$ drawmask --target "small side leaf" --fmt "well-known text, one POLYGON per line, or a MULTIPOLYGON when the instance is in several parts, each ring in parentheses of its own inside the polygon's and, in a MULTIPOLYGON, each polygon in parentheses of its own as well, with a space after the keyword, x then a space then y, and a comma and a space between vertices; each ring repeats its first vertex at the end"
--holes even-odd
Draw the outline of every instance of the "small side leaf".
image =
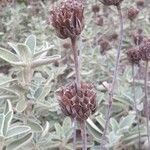
POLYGON ((25 43, 30 49, 30 50, 32 53, 33 55, 35 53, 36 45, 36 36, 34 35, 30 35, 29 38, 28 36, 25 42, 25 43))
POLYGON ((13 117, 13 111, 11 111, 7 113, 5 117, 3 131, 3 135, 5 136, 10 125, 11 121, 13 117))
POLYGON ((27 101, 26 103, 25 99, 21 99, 17 104, 16 106, 16 110, 20 113, 24 111, 25 110, 27 106, 27 101))
POLYGON ((3 48, 0 48, 0 58, 8 62, 8 63, 15 64, 19 61, 18 57, 14 54, 8 50, 3 48))

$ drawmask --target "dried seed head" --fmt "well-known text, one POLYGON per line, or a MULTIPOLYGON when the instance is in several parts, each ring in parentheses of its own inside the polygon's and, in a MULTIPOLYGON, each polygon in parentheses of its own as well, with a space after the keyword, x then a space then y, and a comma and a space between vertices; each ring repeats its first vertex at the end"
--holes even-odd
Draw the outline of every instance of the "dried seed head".
POLYGON ((98 4, 96 4, 92 6, 92 12, 94 13, 98 13, 100 10, 100 8, 98 4))
POLYGON ((136 0, 136 2, 137 6, 141 7, 142 6, 143 8, 145 1, 146 0, 136 0))
POLYGON ((90 84, 85 83, 81 83, 81 89, 77 90, 79 91, 77 92, 76 84, 74 82, 66 87, 64 87, 60 89, 57 91, 58 95, 58 98, 59 104, 63 113, 66 115, 72 117, 70 118, 75 118, 79 121, 83 121, 85 120, 92 114, 96 111, 96 94, 92 85, 90 84))
POLYGON ((84 11, 83 5, 81 0, 66 0, 62 2, 61 2, 60 6, 53 9, 51 12, 52 13, 51 18, 52 25, 55 29, 57 33, 58 37, 63 38, 61 39, 72 38, 81 34, 82 31, 84 26, 83 19, 84 19, 83 15, 83 11, 84 11))
POLYGON ((112 33, 112 34, 108 36, 108 40, 111 41, 119 39, 118 38, 118 34, 116 32, 112 33))
POLYGON ((139 64, 139 63, 141 59, 141 55, 139 49, 140 48, 134 47, 136 48, 132 48, 128 49, 127 54, 128 59, 131 64, 139 64))
POLYGON ((108 40, 104 38, 102 38, 102 40, 101 38, 99 42, 101 49, 100 53, 101 51, 101 54, 105 54, 105 52, 111 48, 110 44, 108 40))
POLYGON ((136 18, 139 12, 140 11, 136 8, 133 7, 129 8, 128 13, 128 19, 130 19, 132 21, 136 18))
POLYGON ((141 53, 141 57, 143 61, 150 61, 150 40, 148 39, 144 41, 143 42, 139 47, 140 53, 141 53))
POLYGON ((103 4, 108 6, 113 5, 117 6, 124 0, 100 0, 103 4))
POLYGON ((95 21, 95 24, 99 26, 103 26, 103 21, 104 23, 103 17, 101 15, 97 15, 94 21, 95 21))

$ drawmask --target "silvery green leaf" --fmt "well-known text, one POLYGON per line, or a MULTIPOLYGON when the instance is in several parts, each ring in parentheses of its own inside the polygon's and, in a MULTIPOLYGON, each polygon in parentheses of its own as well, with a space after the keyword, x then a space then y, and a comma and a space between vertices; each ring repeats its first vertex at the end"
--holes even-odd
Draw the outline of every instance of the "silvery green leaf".
POLYGON ((31 62, 32 55, 30 50, 28 46, 24 44, 20 44, 22 43, 18 44, 17 43, 17 47, 19 51, 20 57, 20 58, 24 63, 28 63, 31 62))
POLYGON ((118 135, 114 132, 110 132, 110 134, 108 136, 110 144, 110 146, 113 146, 116 142, 117 144, 117 140, 118 142, 122 136, 120 135, 118 135))
POLYGON ((5 118, 4 114, 0 114, 0 136, 4 136, 3 133, 4 124, 5 118))
POLYGON ((46 48, 45 48, 39 51, 34 54, 34 59, 40 59, 38 58, 42 59, 40 58, 45 58, 46 55, 48 51, 52 50, 54 47, 54 45, 51 46, 46 48))
POLYGON ((30 121, 32 120, 27 120, 27 124, 31 129, 33 132, 42 132, 43 129, 41 125, 36 122, 30 121))
POLYGON ((63 131, 61 125, 59 123, 55 123, 54 128, 55 126, 56 133, 59 139, 60 141, 61 139, 61 138, 63 131))
POLYGON ((64 136, 66 136, 64 138, 68 140, 69 140, 70 136, 71 138, 72 132, 72 126, 71 119, 68 117, 66 117, 63 122, 62 128, 64 136))
POLYGON ((51 82, 54 77, 53 73, 51 76, 46 82, 43 88, 42 89, 42 90, 39 96, 36 100, 38 102, 42 102, 46 99, 45 98, 51 90, 51 86, 50 83, 53 84, 51 82))
POLYGON ((35 53, 36 45, 36 36, 35 35, 32 35, 28 36, 25 42, 25 43, 30 49, 30 50, 32 53, 33 55, 35 53))
POLYGON ((16 140, 8 145, 6 148, 6 150, 17 150, 25 145, 31 141, 32 137, 32 133, 30 133, 25 136, 16 140))
POLYGON ((102 115, 100 115, 95 118, 98 122, 104 129, 105 125, 105 120, 102 115))
POLYGON ((47 120, 46 123, 41 136, 44 137, 46 136, 49 130, 50 126, 49 122, 47 120))
POLYGON ((15 79, 13 79, 7 76, 0 75, 0 85, 2 88, 2 85, 6 85, 15 81, 18 81, 15 79))
POLYGON ((15 95, 19 97, 19 94, 15 91, 8 87, 0 87, 0 90, 6 92, 8 92, 10 94, 15 95))
POLYGON ((10 100, 7 100, 7 102, 5 106, 5 109, 4 114, 6 115, 9 111, 13 111, 12 106, 10 100))
POLYGON ((119 128, 119 125, 117 121, 113 118, 110 119, 110 124, 112 128, 112 129, 115 133, 119 128))
POLYGON ((120 129, 126 127, 130 127, 133 123, 135 119, 135 115, 134 115, 131 114, 127 116, 120 121, 119 126, 120 129))
POLYGON ((27 101, 23 98, 19 100, 16 106, 16 108, 17 112, 21 113, 22 112, 27 108, 27 101))
POLYGON ((49 64, 56 61, 57 60, 58 60, 62 57, 59 55, 52 55, 54 56, 49 56, 44 59, 39 58, 41 59, 37 59, 32 62, 32 66, 30 67, 34 68, 38 67, 49 64))
POLYGON ((87 120, 87 123, 95 130, 101 134, 103 133, 95 124, 89 117, 87 120))
MULTIPOLYGON (((97 142, 99 142, 101 138, 102 134, 103 133, 98 132, 98 130, 94 130, 96 129, 91 126, 91 125, 87 123, 87 128, 89 132, 97 142)), ((97 128, 98 128, 98 127, 97 126, 97 128)), ((102 132, 102 131, 101 130, 101 132, 102 132)))
POLYGON ((11 46, 18 56, 20 55, 19 52, 19 51, 16 44, 15 44, 8 42, 9 46, 11 46))
POLYGON ((27 126, 16 126, 9 128, 9 129, 6 136, 7 139, 21 135, 26 134, 31 131, 31 128, 27 126))
POLYGON ((4 124, 3 131, 3 135, 6 136, 7 132, 8 129, 11 123, 11 121, 13 117, 13 111, 9 111, 5 116, 4 124))
POLYGON ((9 63, 14 64, 12 65, 16 65, 19 61, 19 58, 14 54, 8 50, 4 49, 5 48, 0 48, 0 58, 8 62, 9 63))

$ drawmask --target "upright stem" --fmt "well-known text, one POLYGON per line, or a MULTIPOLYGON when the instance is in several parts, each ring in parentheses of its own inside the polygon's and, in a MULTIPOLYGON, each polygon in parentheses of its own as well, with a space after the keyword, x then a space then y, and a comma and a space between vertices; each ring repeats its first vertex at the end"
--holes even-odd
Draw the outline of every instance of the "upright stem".
POLYGON ((135 77, 134 68, 134 64, 132 64, 132 72, 133 82, 132 89, 134 102, 135 107, 134 105, 136 113, 136 116, 138 120, 137 124, 138 122, 138 127, 139 141, 139 150, 141 149, 141 143, 140 145, 141 140, 141 136, 140 127, 140 122, 139 121, 140 119, 137 107, 137 104, 135 94, 135 77))
POLYGON ((144 85, 145 93, 145 97, 146 111, 146 118, 147 130, 148 144, 149 150, 150 148, 150 136, 149 121, 150 116, 149 113, 149 109, 148 94, 148 90, 147 86, 148 78, 148 61, 146 61, 145 68, 145 78, 144 85))
MULTIPOLYGON (((80 60, 79 55, 80 57, 80 52, 77 47, 77 37, 72 37, 74 38, 71 38, 72 49, 74 58, 75 69, 76 75, 76 79, 77 91, 77 93, 80 88, 81 81, 79 80, 81 80, 80 77, 80 60)), ((74 131, 73 136, 73 150, 76 150, 76 119, 75 117, 73 123, 74 121, 73 131, 74 129, 73 133, 74 131)))
POLYGON ((113 78, 112 84, 109 95, 109 100, 108 111, 107 113, 105 126, 102 138, 102 140, 105 140, 105 138, 109 124, 110 117, 112 108, 113 98, 115 88, 116 82, 118 71, 118 67, 120 60, 120 55, 122 46, 123 38, 123 18, 121 8, 120 4, 119 6, 118 4, 117 8, 119 16, 120 24, 120 28, 119 41, 119 45, 117 51, 116 61, 114 73, 113 78))
POLYGON ((77 87, 79 90, 80 86, 80 68, 79 57, 80 53, 79 55, 79 50, 77 48, 77 38, 75 37, 71 39, 72 47, 73 54, 74 58, 75 67, 76 75, 76 81, 77 87))
POLYGON ((76 118, 74 118, 73 121, 73 150, 76 150, 76 127, 77 121, 76 123, 76 118))
POLYGON ((87 150, 87 140, 86 127, 86 121, 82 121, 84 122, 81 122, 81 130, 82 138, 83 146, 82 150, 87 150))

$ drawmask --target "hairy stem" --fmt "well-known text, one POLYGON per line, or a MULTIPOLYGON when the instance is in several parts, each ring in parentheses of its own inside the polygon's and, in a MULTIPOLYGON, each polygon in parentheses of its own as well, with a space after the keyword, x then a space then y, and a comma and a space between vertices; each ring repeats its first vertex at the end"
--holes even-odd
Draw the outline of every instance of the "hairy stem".
POLYGON ((73 120, 73 150, 76 150, 76 128, 77 122, 75 117, 73 120))
POLYGON ((145 97, 146 111, 146 120, 147 130, 148 144, 149 150, 150 148, 150 136, 149 133, 150 135, 149 124, 149 120, 150 116, 149 113, 149 109, 148 94, 148 90, 147 86, 148 78, 148 61, 146 61, 145 66, 145 78, 144 85, 145 93, 145 97))
POLYGON ((82 150, 87 150, 87 140, 86 127, 86 121, 82 121, 84 122, 81 122, 81 130, 82 138, 83 146, 82 150))
POLYGON ((121 8, 120 4, 119 6, 118 4, 117 8, 119 16, 120 24, 120 28, 119 41, 119 45, 117 51, 116 61, 114 73, 113 78, 112 84, 109 95, 109 100, 108 111, 107 113, 105 126, 102 138, 102 140, 105 140, 105 138, 109 124, 110 117, 112 108, 113 97, 115 88, 116 82, 118 71, 118 67, 120 60, 120 55, 122 46, 123 38, 123 18, 121 8))
MULTIPOLYGON (((75 66, 76 78, 77 91, 77 93, 80 88, 81 81, 79 80, 81 80, 80 77, 80 60, 79 56, 80 58, 80 53, 77 47, 77 37, 72 37, 74 38, 71 38, 72 49, 73 53, 75 66)), ((74 132, 73 135, 73 150, 76 150, 76 117, 73 122, 74 122, 73 131, 74 132)))
POLYGON ((79 50, 77 48, 77 38, 75 37, 71 39, 72 47, 73 54, 74 58, 75 67, 76 75, 76 79, 77 89, 80 89, 80 70, 79 55, 79 50))
POLYGON ((132 88, 134 103, 135 110, 136 112, 136 116, 138 120, 138 127, 139 141, 139 150, 141 149, 141 143, 140 145, 141 140, 141 136, 140 127, 140 121, 139 123, 140 118, 137 107, 137 105, 135 93, 135 77, 134 68, 134 64, 132 64, 132 71, 133 83, 132 88))

